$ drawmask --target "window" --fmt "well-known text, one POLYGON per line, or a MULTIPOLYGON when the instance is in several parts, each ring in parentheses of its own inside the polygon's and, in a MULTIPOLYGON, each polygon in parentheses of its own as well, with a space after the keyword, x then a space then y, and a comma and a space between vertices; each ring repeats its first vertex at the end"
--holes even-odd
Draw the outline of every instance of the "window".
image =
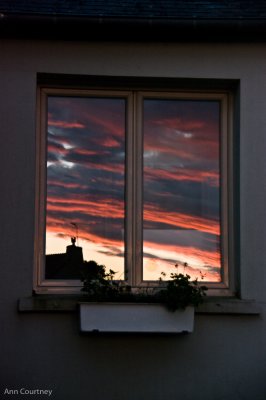
POLYGON ((225 90, 215 91, 178 90, 172 87, 166 88, 130 86, 114 88, 64 88, 45 85, 39 85, 38 149, 36 248, 36 268, 34 288, 38 292, 79 292, 80 282, 80 267, 84 261, 93 260, 115 271, 117 279, 127 279, 132 286, 155 285, 162 271, 168 276, 179 265, 179 271, 188 273, 192 278, 199 278, 220 293, 229 289, 229 245, 230 225, 228 221, 229 204, 228 184, 230 169, 230 93, 225 90))

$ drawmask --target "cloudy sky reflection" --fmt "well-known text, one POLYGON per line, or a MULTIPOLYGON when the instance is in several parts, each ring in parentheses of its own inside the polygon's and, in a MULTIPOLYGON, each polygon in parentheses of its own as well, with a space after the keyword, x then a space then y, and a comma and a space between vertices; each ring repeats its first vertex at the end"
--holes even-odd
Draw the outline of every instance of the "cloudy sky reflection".
MULTIPOLYGON (((220 259, 219 146, 220 105, 218 101, 199 101, 161 100, 145 99, 144 104, 143 124, 144 134, 144 180, 143 184, 144 244, 143 279, 148 280, 158 279, 161 271, 171 272, 175 264, 185 262, 189 264, 187 271, 193 277, 199 277, 200 270, 208 281, 220 281, 220 259)), ((49 96, 48 102, 47 185, 46 248, 46 254, 66 253, 66 246, 70 244, 70 238, 77 235, 75 226, 78 226, 78 245, 83 247, 84 260, 94 260, 118 272, 117 277, 123 278, 124 266, 125 172, 126 100, 122 98, 53 97, 49 96)))
POLYGON ((123 275, 124 267, 124 204, 125 160, 125 99, 100 98, 48 97, 48 133, 47 190, 46 252, 46 254, 64 253, 70 242, 70 238, 77 235, 75 226, 78 226, 78 245, 82 247, 85 260, 95 260, 118 272, 119 276, 123 275))
MULTIPOLYGON (((220 212, 219 195, 219 134, 220 107, 217 101, 170 100, 146 99, 144 103, 144 244, 144 269, 143 274, 145 280, 152 279, 155 274, 159 275, 160 271, 173 272, 175 264, 188 263, 187 273, 194 277, 200 277, 200 270, 207 281, 220 281, 220 254, 219 245, 220 229, 219 216, 220 212)), ((183 272, 182 265, 179 270, 183 272)))

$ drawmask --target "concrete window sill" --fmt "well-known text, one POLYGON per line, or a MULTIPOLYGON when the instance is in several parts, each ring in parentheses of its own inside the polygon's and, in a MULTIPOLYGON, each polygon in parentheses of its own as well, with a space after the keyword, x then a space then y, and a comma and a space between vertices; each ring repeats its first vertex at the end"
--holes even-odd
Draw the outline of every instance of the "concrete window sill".
MULTIPOLYGON (((24 298, 20 298, 18 301, 18 311, 22 313, 33 312, 79 312, 79 303, 85 301, 83 296, 70 295, 66 296, 62 295, 37 295, 24 298)), ((195 314, 222 315, 259 315, 261 311, 258 303, 252 300, 243 300, 232 298, 216 298, 209 298, 201 305, 195 309, 195 314)))

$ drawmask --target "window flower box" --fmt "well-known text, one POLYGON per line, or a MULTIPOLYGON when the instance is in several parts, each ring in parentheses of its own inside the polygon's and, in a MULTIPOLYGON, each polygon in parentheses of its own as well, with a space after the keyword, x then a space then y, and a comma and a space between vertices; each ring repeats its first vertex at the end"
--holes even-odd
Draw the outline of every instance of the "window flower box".
POLYGON ((104 333, 163 333, 172 334, 192 332, 194 325, 194 306, 188 306, 183 310, 169 311, 163 304, 141 303, 119 303, 105 302, 101 303, 91 302, 84 302, 79 304, 80 310, 80 329, 82 333, 91 333, 95 332, 104 333))

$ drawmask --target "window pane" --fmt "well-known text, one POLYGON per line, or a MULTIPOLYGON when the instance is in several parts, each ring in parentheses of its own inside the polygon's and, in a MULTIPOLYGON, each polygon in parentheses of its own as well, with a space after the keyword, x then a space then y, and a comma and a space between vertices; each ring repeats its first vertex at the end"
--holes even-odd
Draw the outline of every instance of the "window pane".
POLYGON ((220 229, 220 107, 220 101, 161 99, 145 99, 144 104, 144 148, 143 239, 143 280, 157 280, 161 272, 165 272, 169 278, 169 272, 176 272, 175 264, 179 265, 177 272, 187 273, 193 278, 200 278, 204 275, 204 280, 216 282, 221 280, 220 229), (184 262, 189 265, 184 268, 184 262))
POLYGON ((126 99, 119 98, 79 97, 57 97, 49 96, 48 101, 48 109, 47 174, 46 235, 46 279, 79 279, 81 262, 93 260, 117 272, 116 277, 122 280, 124 275, 124 224, 125 214, 124 210, 125 172, 125 121, 126 99))

